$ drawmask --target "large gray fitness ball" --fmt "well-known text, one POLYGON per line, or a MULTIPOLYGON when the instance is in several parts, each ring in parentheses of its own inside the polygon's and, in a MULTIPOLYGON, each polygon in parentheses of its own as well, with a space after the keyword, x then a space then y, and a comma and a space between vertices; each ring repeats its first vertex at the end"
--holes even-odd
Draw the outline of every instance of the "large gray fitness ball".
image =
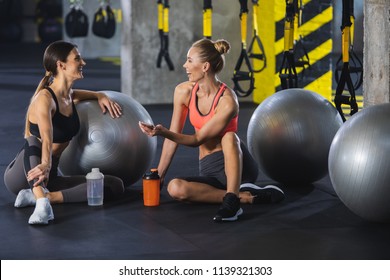
POLYGON ((103 91, 108 97, 120 104, 123 110, 123 115, 119 118, 113 119, 108 112, 104 115, 96 100, 85 101, 81 102, 77 105, 77 110, 80 118, 81 126, 79 133, 71 140, 70 144, 64 152, 59 163, 59 169, 65 175, 74 175, 87 174, 93 167, 99 167, 102 173, 116 176, 122 179, 125 185, 129 185, 139 180, 147 169, 149 168, 155 154, 157 146, 157 141, 155 137, 151 138, 143 134, 138 125, 139 120, 148 123, 153 123, 149 114, 143 106, 134 99, 129 96, 119 92, 111 91, 103 91))
POLYGON ((327 173, 329 149, 334 136, 343 122, 337 110, 329 101, 317 93, 307 90, 294 88, 277 92, 263 101, 255 110, 250 120, 247 132, 248 148, 259 164, 260 169, 271 178, 286 185, 297 186, 311 183, 324 177, 327 173))
POLYGON ((387 103, 366 108, 351 117, 341 128, 337 133, 331 145, 329 156, 329 173, 332 184, 337 194, 344 204, 353 212, 364 219, 381 222, 390 222, 390 127, 389 123, 390 119, 390 104, 387 103))

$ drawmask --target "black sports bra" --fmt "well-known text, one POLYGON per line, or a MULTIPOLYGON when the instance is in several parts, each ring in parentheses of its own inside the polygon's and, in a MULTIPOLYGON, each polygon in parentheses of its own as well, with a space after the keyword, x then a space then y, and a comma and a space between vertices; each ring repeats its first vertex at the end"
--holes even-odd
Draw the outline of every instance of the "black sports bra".
MULTIPOLYGON (((73 113, 68 117, 64 115, 59 112, 59 108, 58 101, 53 91, 49 86, 45 88, 51 93, 52 97, 55 102, 56 106, 56 110, 52 118, 53 134, 53 143, 64 143, 70 141, 78 132, 80 128, 80 123, 78 114, 75 105, 72 99, 72 107, 73 113)), ((39 125, 29 122, 30 126, 30 133, 35 136, 40 138, 40 134, 38 126, 39 125)))

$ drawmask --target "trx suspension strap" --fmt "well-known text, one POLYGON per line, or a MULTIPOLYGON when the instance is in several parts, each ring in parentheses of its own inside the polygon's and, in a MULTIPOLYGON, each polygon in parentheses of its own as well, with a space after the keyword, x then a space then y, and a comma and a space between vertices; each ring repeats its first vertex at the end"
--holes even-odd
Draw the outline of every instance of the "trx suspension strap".
POLYGON ((253 92, 254 88, 254 79, 252 67, 246 49, 247 24, 247 19, 248 11, 247 0, 239 0, 240 4, 241 37, 241 52, 235 67, 233 77, 232 79, 234 83, 234 89, 239 97, 244 97, 248 96, 253 92), (249 88, 245 91, 238 83, 242 81, 249 81, 249 88), (247 72, 240 70, 244 61, 247 66, 248 70, 247 72))
POLYGON ((208 39, 211 39, 212 37, 212 0, 204 0, 203 3, 203 36, 208 39))
POLYGON ((263 61, 262 66, 258 69, 253 69, 253 72, 258 73, 265 69, 266 67, 266 58, 264 48, 262 43, 258 34, 258 21, 257 19, 259 4, 258 5, 259 0, 252 0, 253 6, 253 37, 248 49, 249 58, 256 59, 263 61), (257 44, 259 49, 259 53, 254 53, 253 51, 253 47, 256 42, 257 44))
POLYGON ((301 55, 303 55, 301 57, 295 60, 295 67, 303 68, 302 72, 302 76, 303 74, 305 69, 311 67, 310 64, 310 60, 308 54, 304 45, 303 38, 299 33, 299 28, 302 24, 302 17, 303 5, 302 0, 299 0, 299 2, 297 2, 297 13, 295 14, 294 27, 295 31, 294 38, 294 56, 297 57, 301 55))
MULTIPOLYGON (((356 90, 362 85, 363 81, 363 65, 361 61, 354 51, 353 49, 354 43, 354 23, 355 19, 354 14, 354 5, 353 1, 351 2, 350 3, 350 16, 351 22, 350 33, 349 62, 349 72, 354 75, 353 77, 355 78, 353 82, 354 89, 356 90)), ((339 83, 340 79, 340 75, 342 68, 342 55, 341 55, 336 64, 335 77, 336 82, 339 83)))
POLYGON ((297 7, 298 3, 297 0, 286 0, 286 13, 284 29, 284 50, 282 62, 279 72, 279 76, 281 81, 281 85, 282 89, 293 88, 298 88, 298 83, 297 72, 295 67, 294 50, 294 19, 296 15, 297 11, 297 7))
POLYGON ((168 38, 169 30, 169 0, 157 0, 158 14, 158 27, 160 39, 160 49, 157 60, 157 67, 160 68, 161 66, 162 59, 164 58, 167 64, 170 71, 174 70, 174 66, 171 60, 168 52, 169 42, 169 36, 168 38))
POLYGON ((358 111, 358 106, 356 100, 355 94, 355 90, 350 76, 349 57, 350 37, 350 30, 352 23, 350 13, 351 9, 350 8, 351 1, 353 6, 353 0, 343 0, 342 17, 342 24, 341 28, 342 32, 342 58, 343 64, 342 66, 340 79, 337 85, 334 102, 337 109, 341 116, 344 122, 345 120, 344 114, 340 105, 345 104, 350 105, 351 110, 350 113, 351 116, 358 111), (346 84, 349 91, 350 96, 346 96, 342 94, 345 87, 346 84))

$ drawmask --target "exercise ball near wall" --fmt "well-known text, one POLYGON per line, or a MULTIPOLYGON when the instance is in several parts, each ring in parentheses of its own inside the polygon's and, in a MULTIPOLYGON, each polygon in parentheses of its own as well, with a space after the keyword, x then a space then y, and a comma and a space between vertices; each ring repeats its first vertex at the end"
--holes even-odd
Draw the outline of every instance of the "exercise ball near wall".
POLYGON ((343 203, 353 212, 364 219, 381 222, 390 222, 390 127, 389 123, 390 117, 390 104, 387 103, 366 108, 352 116, 341 128, 337 133, 331 145, 329 156, 329 175, 333 186, 337 194, 343 203))
POLYGON ((287 186, 295 186, 306 185, 322 178, 327 174, 329 148, 335 134, 343 122, 336 108, 327 100, 317 93, 307 90, 295 88, 280 91, 265 99, 255 110, 250 120, 247 133, 248 147, 251 153, 257 161, 261 170, 269 177, 274 180, 283 183, 287 186))
POLYGON ((65 175, 74 175, 87 174, 92 168, 97 167, 105 174, 113 175, 121 178, 124 182, 125 186, 132 184, 140 179, 146 170, 149 168, 155 154, 157 146, 157 139, 143 134, 138 125, 139 120, 148 123, 153 123, 149 114, 143 106, 134 99, 129 96, 119 92, 111 91, 102 91, 110 98, 121 105, 123 115, 119 118, 113 119, 108 112, 104 115, 98 103, 96 100, 83 101, 77 104, 77 109, 80 119, 81 125, 79 133, 72 139, 69 145, 62 155, 59 165, 59 171, 65 175))

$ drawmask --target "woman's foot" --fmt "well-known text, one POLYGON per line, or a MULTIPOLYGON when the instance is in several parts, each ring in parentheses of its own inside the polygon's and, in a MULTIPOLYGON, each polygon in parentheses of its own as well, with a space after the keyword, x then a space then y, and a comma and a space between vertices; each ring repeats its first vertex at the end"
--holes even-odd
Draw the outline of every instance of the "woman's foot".
POLYGON ((31 189, 23 189, 21 190, 20 190, 16 198, 14 205, 14 207, 19 208, 30 206, 34 206, 36 203, 36 199, 31 189))
POLYGON ((54 216, 53 211, 48 198, 40 198, 36 200, 36 204, 35 209, 33 213, 30 217, 28 222, 31 224, 35 225, 42 224, 48 224, 49 220, 54 220, 54 216))
POLYGON ((227 193, 226 194, 223 199, 223 202, 216 215, 215 215, 213 219, 215 222, 236 221, 238 218, 243 212, 242 208, 240 206, 240 200, 235 193, 227 193))
POLYGON ((252 183, 243 183, 245 184, 241 184, 239 192, 249 192, 253 197, 252 204, 259 204, 276 203, 281 201, 285 199, 285 195, 283 191, 278 187, 273 185, 267 185, 263 187, 260 187, 252 183))
MULTIPOLYGON (((19 208, 31 206, 35 206, 36 203, 36 199, 34 194, 31 189, 22 189, 18 194, 15 201, 14 206, 14 207, 19 208)), ((45 188, 43 188, 44 195, 45 194, 50 192, 45 188)))

